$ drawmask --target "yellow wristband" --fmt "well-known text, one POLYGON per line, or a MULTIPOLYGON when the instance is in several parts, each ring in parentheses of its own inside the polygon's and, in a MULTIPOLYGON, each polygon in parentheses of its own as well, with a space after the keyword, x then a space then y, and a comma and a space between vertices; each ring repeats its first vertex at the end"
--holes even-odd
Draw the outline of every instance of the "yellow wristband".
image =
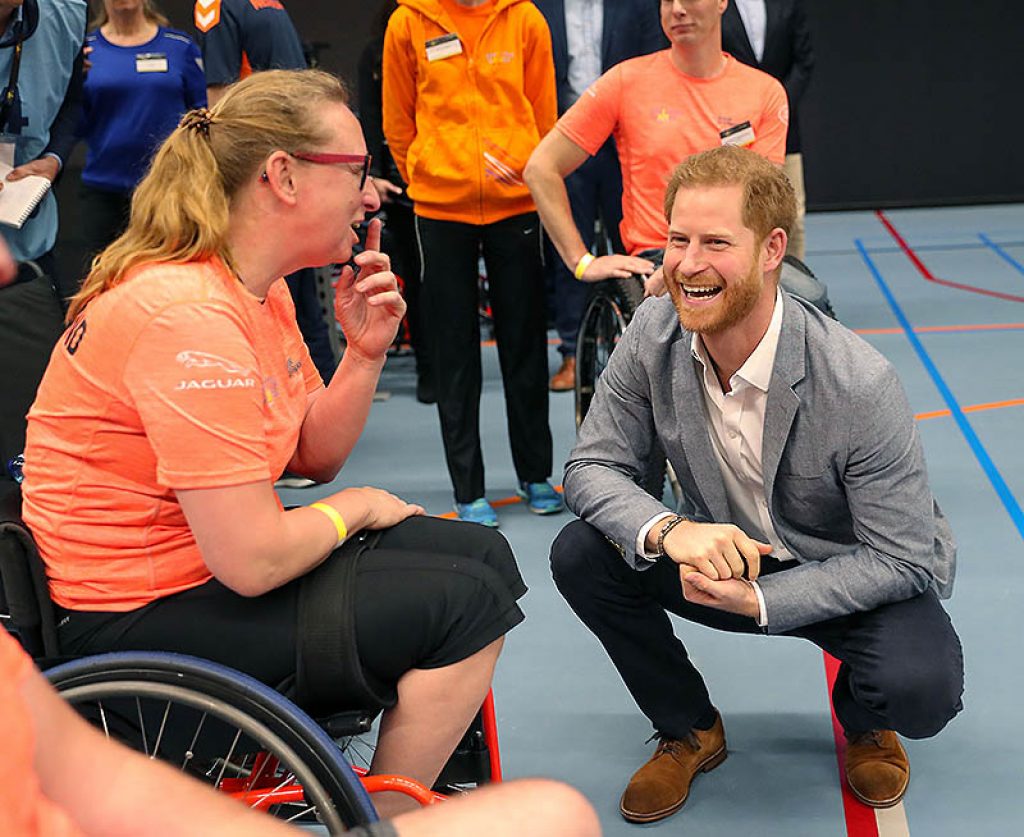
POLYGON ((590 264, 594 261, 595 257, 592 253, 586 252, 579 260, 576 265, 574 271, 574 275, 577 280, 582 280, 583 275, 590 264))
POLYGON ((328 504, 321 502, 315 502, 307 508, 315 509, 327 516, 335 526, 338 537, 337 545, 340 545, 346 539, 348 532, 345 522, 341 514, 334 508, 328 504))

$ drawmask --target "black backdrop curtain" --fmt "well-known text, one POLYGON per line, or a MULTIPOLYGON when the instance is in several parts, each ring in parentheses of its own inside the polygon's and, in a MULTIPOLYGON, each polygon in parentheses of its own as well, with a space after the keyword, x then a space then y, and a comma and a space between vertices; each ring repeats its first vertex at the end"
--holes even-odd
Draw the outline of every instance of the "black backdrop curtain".
MULTIPOLYGON (((1024 200, 1024 155, 1019 148, 1024 137, 1024 48, 1024 5, 1010 0, 806 0, 817 58, 815 73, 802 114, 808 202, 812 210, 1024 200)), ((320 54, 324 65, 354 85, 356 65, 380 0, 284 0, 303 39, 331 44, 320 54)), ((156 0, 178 26, 190 31, 192 0, 156 0)))

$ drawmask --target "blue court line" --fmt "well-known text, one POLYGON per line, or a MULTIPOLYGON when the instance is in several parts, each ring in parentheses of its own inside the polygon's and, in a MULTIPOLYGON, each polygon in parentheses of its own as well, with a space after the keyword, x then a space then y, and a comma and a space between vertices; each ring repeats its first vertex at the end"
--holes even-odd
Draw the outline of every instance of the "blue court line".
POLYGON ((868 267, 897 320, 946 404, 964 437, 1003 504, 1019 534, 1024 539, 1024 513, 993 461, 964 414, 952 392, 944 380, 877 267, 860 239, 855 239, 854 244, 868 267))
POLYGON ((1016 260, 998 244, 990 240, 986 234, 982 233, 978 233, 979 239, 988 247, 997 253, 1001 258, 1012 266, 1020 273, 1024 274, 1024 266, 1016 260))
MULTIPOLYGON (((1017 247, 1024 247, 1024 241, 1015 241, 1005 242, 1001 245, 986 241, 984 245, 971 242, 955 244, 951 243, 915 245, 914 250, 918 252, 971 250, 982 250, 993 246, 997 248, 1010 246, 1017 247)), ((857 252, 857 249, 839 248, 833 249, 808 249, 806 254, 808 259, 820 256, 828 256, 851 255, 857 252)), ((879 245, 870 247, 872 252, 878 254, 903 253, 902 248, 894 245, 879 245)), ((1024 270, 1024 266, 1016 264, 1014 266, 1024 270)))

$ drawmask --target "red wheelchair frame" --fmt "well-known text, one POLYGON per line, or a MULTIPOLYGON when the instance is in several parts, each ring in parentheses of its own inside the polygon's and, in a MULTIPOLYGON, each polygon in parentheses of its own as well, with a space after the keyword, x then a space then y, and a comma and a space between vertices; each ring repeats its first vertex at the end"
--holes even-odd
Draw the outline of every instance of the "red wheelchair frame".
MULTIPOLYGON (((243 779, 234 778, 222 779, 218 787, 221 791, 238 800, 249 807, 265 810, 277 804, 301 803, 305 800, 302 786, 294 783, 281 786, 276 780, 277 758, 266 753, 259 753, 250 776, 243 779)), ((359 777, 366 791, 371 794, 381 792, 398 792, 409 796, 423 807, 447 800, 448 795, 433 790, 410 778, 394 774, 370 775, 366 768, 353 765, 353 770, 359 777)), ((496 726, 493 693, 489 691, 481 708, 481 716, 484 741, 488 751, 489 776, 487 781, 494 783, 503 781, 496 726)))

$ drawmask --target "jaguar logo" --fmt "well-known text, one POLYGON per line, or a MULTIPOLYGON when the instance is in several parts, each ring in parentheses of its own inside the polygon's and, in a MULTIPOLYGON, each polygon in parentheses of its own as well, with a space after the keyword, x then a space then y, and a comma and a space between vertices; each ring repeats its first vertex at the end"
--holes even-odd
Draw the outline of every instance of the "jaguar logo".
POLYGON ((187 368, 219 368, 231 375, 238 375, 247 376, 251 374, 249 369, 228 359, 209 353, 192 350, 180 351, 176 356, 176 360, 187 368))

